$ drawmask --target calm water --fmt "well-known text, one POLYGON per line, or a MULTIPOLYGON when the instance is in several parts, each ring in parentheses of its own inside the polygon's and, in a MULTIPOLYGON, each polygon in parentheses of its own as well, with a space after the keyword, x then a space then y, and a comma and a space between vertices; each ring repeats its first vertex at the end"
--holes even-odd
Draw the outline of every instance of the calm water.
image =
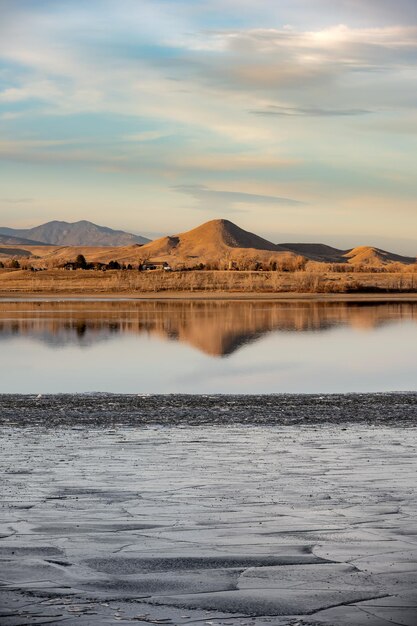
POLYGON ((127 393, 307 393, 417 390, 417 303, 386 303, 370 304, 301 302, 281 303, 255 302, 156 302, 0 302, 0 393, 108 392, 127 393))

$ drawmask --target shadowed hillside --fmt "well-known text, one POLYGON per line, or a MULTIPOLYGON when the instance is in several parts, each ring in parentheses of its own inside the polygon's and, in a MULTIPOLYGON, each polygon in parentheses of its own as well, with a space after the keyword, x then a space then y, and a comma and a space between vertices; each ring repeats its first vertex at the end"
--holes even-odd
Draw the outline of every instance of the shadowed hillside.
POLYGON ((338 249, 324 244, 308 243, 285 243, 283 244, 279 244, 280 247, 301 255, 311 260, 330 263, 341 262, 346 262, 344 256, 347 251, 338 249))

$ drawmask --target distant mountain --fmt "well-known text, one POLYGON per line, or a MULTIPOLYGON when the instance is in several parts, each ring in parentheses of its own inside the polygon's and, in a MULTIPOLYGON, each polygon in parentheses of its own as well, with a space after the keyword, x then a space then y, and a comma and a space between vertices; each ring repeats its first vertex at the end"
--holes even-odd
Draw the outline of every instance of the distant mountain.
MULTIPOLYGON (((29 229, 20 229, 4 228, 0 227, 0 236, 5 236, 21 239, 31 240, 32 245, 35 243, 40 243, 52 245, 77 246, 124 246, 136 244, 144 244, 150 241, 147 238, 122 231, 116 230, 106 227, 97 225, 85 220, 72 223, 61 221, 51 221, 45 224, 29 229)), ((18 242, 14 240, 13 244, 18 242)))

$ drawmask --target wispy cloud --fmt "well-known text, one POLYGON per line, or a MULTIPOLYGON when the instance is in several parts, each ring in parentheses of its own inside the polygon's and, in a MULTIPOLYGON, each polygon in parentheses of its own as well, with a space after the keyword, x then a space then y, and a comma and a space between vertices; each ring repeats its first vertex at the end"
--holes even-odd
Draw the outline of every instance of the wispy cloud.
POLYGON ((93 167, 106 166, 116 166, 128 160, 127 157, 123 155, 112 154, 94 147, 89 147, 83 142, 78 139, 71 140, 0 140, 0 160, 3 161, 40 164, 40 163, 53 165, 69 163, 82 164, 86 164, 93 167))
POLYGON ((189 195, 199 202, 198 207, 205 210, 209 209, 219 213, 219 202, 221 211, 238 211, 247 210, 248 206, 267 205, 275 205, 298 206, 306 204, 295 199, 269 195, 257 194, 234 191, 230 191, 211 189, 203 185, 177 185, 172 188, 181 193, 189 195))
POLYGON ((34 201, 34 198, 26 198, 22 197, 24 198, 0 198, 0 202, 2 202, 6 204, 25 204, 30 203, 34 201))
POLYGON ((136 133, 124 136, 123 139, 127 141, 136 142, 140 143, 143 142, 153 141, 169 136, 169 133, 161 131, 145 131, 136 133))
POLYGON ((346 117, 369 114, 372 111, 364 109, 330 109, 315 107, 295 107, 272 105, 270 105, 264 109, 256 110, 251 110, 250 113, 263 116, 275 116, 298 117, 346 117))
POLYGON ((238 153, 232 154, 225 152, 216 155, 209 152, 202 154, 178 155, 175 160, 176 166, 186 171, 225 172, 241 172, 274 171, 295 167, 301 163, 300 159, 279 157, 278 155, 263 153, 257 154, 252 154, 238 153))

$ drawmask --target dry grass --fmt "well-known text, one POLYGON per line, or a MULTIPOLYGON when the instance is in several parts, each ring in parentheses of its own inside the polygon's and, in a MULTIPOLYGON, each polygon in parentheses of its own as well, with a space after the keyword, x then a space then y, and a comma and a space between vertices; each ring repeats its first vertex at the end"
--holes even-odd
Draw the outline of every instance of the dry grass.
POLYGON ((0 295, 31 294, 91 294, 187 292, 272 293, 294 292, 299 293, 335 293, 408 292, 417 291, 417 274, 409 273, 380 273, 342 274, 334 272, 309 272, 227 271, 188 271, 167 273, 163 272, 111 271, 104 272, 79 270, 75 271, 53 270, 34 272, 23 270, 0 270, 0 295))

